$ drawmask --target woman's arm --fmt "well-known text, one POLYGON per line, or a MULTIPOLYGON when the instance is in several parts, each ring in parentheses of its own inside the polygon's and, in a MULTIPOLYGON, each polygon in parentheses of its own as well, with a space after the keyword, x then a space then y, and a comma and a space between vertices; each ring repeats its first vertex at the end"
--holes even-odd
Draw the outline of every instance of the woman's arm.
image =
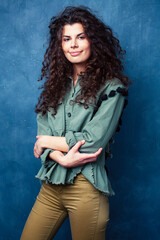
POLYGON ((85 153, 81 153, 78 151, 81 145, 82 145, 86 142, 84 140, 76 143, 68 153, 64 156, 64 154, 62 152, 58 151, 57 150, 49 154, 49 157, 60 164, 62 166, 66 168, 73 167, 75 167, 80 166, 86 164, 84 163, 92 162, 96 161, 99 154, 101 153, 102 149, 101 147, 96 153, 91 153, 89 154, 85 153))
POLYGON ((71 131, 73 130, 68 131, 65 135, 66 141, 69 146, 69 149, 73 147, 78 141, 85 140, 85 144, 84 145, 80 147, 79 151, 82 153, 92 153, 97 151, 100 147, 105 148, 110 139, 113 135, 115 131, 119 121, 120 116, 121 116, 124 105, 124 101, 125 99, 124 95, 117 91, 120 87, 122 89, 122 85, 111 85, 106 89, 104 97, 102 102, 100 106, 91 121, 88 122, 81 131, 71 131))
MULTIPOLYGON (((120 93, 116 92, 114 96, 110 97, 105 101, 101 105, 93 119, 84 127, 82 132, 75 132, 70 131, 66 133, 65 137, 50 136, 44 135, 37 136, 37 140, 35 146, 36 157, 40 156, 45 148, 62 151, 62 152, 66 152, 70 149, 79 141, 84 140, 86 141, 85 145, 81 147, 80 151, 84 153, 93 153, 97 151, 100 147, 104 148, 114 132, 117 125, 123 108, 124 102, 124 97, 120 93)), ((117 86, 110 86, 106 92, 107 96, 117 88, 117 86)))
MULTIPOLYGON (((53 136, 53 134, 52 130, 49 125, 48 120, 48 113, 47 111, 45 115, 42 115, 40 112, 37 116, 37 125, 38 129, 37 133, 38 135, 42 135, 53 136)), ((54 150, 49 148, 44 149, 43 150, 39 144, 36 149, 35 147, 34 150, 34 154, 36 158, 37 158, 41 157, 41 161, 43 164, 47 160, 50 153, 51 152, 55 151, 54 150), (38 153, 39 150, 41 154, 38 153)))
POLYGON ((39 158, 40 156, 46 148, 52 149, 64 152, 68 152, 69 151, 69 147, 67 143, 66 142, 66 138, 64 137, 51 136, 45 135, 40 135, 36 137, 37 139, 37 140, 34 147, 34 154, 36 158, 39 158))
MULTIPOLYGON (((103 148, 99 148, 95 153, 88 153, 90 154, 85 153, 81 153, 80 154, 79 149, 85 142, 85 140, 83 140, 77 142, 65 156, 61 151, 56 150, 50 153, 49 152, 49 157, 53 160, 57 162, 62 166, 67 168, 72 167, 76 167, 82 165, 86 164, 84 163, 92 162, 96 161, 99 154, 101 153, 102 149, 103 148)), ((39 153, 43 150, 43 148, 40 150, 36 148, 38 148, 40 144, 37 143, 35 148, 34 149, 34 154, 36 158, 38 158, 40 157, 39 153)))

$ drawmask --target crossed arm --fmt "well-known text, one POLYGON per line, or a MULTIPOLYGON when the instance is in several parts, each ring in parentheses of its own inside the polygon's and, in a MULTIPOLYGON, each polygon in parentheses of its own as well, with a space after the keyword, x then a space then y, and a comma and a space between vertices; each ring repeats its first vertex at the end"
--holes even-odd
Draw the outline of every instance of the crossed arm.
POLYGON ((76 167, 84 164, 88 162, 92 162, 96 161, 98 156, 101 152, 103 148, 99 148, 95 153, 81 153, 78 151, 81 146, 85 143, 85 140, 79 141, 69 150, 69 146, 66 142, 65 137, 59 137, 53 136, 42 135, 35 137, 38 139, 37 140, 34 147, 34 155, 36 158, 40 158, 40 156, 43 152, 45 148, 55 149, 54 150, 54 151, 49 154, 49 157, 53 160, 57 162, 64 167, 76 167), (66 156, 61 152, 67 152, 66 156))
MULTIPOLYGON (((91 162, 96 161, 98 156, 106 145, 110 139, 114 132, 118 123, 124 104, 124 98, 125 97, 118 93, 113 97, 107 98, 107 102, 103 101, 101 105, 91 121, 90 121, 84 126, 83 130, 79 132, 69 130, 65 135, 65 137, 52 136, 52 133, 47 125, 48 121, 47 116, 42 118, 40 117, 38 122, 41 130, 38 131, 39 136, 37 136, 37 140, 35 144, 34 151, 35 158, 36 156, 38 159, 45 149, 53 149, 54 151, 49 153, 49 157, 57 162, 61 165, 65 167, 74 167, 85 164, 87 162, 91 162), (68 153, 64 156, 63 152, 68 153)), ((108 89, 106 93, 109 94, 113 90, 117 88, 117 86, 113 86, 108 89)))

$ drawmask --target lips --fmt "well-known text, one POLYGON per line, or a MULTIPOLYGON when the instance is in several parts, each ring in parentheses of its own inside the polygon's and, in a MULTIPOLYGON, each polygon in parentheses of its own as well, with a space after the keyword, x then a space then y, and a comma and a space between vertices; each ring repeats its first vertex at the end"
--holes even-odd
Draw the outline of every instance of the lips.
POLYGON ((71 57, 72 56, 76 56, 80 55, 82 51, 76 51, 74 52, 70 52, 71 57))

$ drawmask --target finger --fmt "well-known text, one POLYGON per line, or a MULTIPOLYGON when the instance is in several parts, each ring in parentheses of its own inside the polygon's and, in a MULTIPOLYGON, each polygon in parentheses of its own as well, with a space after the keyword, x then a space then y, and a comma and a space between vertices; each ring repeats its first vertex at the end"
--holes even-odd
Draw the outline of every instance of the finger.
POLYGON ((40 154, 36 151, 34 151, 34 155, 36 158, 40 158, 40 154))
POLYGON ((78 141, 72 148, 71 150, 75 151, 75 152, 79 150, 80 146, 84 144, 85 142, 85 140, 81 140, 83 141, 78 141))
POLYGON ((38 139, 46 135, 37 135, 36 138, 38 139))
POLYGON ((41 153, 41 149, 37 143, 37 140, 34 146, 34 149, 39 156, 40 156, 41 153))
POLYGON ((98 159, 95 157, 91 158, 89 158, 82 161, 83 164, 90 162, 94 162, 98 159))
POLYGON ((38 155, 34 154, 35 158, 39 159, 41 157, 38 155))
POLYGON ((37 159, 38 158, 40 157, 36 151, 34 151, 34 155, 37 159))
POLYGON ((34 154, 36 158, 39 158, 40 156, 38 149, 35 143, 34 150, 34 154))
POLYGON ((36 143, 34 147, 34 152, 38 153, 36 152, 38 152, 38 147, 37 149, 36 143))
POLYGON ((98 151, 93 154, 96 156, 97 156, 102 152, 102 148, 100 148, 97 150, 98 151))
POLYGON ((41 150, 37 148, 36 151, 36 153, 40 156, 42 152, 41 150))
POLYGON ((100 149, 97 149, 99 150, 94 153, 86 153, 82 155, 83 159, 93 158, 96 157, 101 153, 102 149, 101 147, 100 149))
POLYGON ((101 153, 102 149, 103 148, 99 148, 94 154, 93 152, 93 156, 96 157, 101 153))

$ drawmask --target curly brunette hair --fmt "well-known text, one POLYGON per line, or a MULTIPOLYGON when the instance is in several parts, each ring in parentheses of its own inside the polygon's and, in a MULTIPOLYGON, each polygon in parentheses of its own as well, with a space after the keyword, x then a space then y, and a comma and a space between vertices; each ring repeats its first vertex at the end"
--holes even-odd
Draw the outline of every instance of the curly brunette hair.
POLYGON ((81 77, 79 83, 81 87, 81 91, 74 101, 79 104, 83 104, 86 109, 89 103, 95 101, 97 93, 107 80, 111 80, 116 77, 121 81, 123 85, 127 87, 129 84, 129 78, 123 74, 123 57, 125 52, 121 47, 117 38, 113 34, 112 29, 95 16, 89 8, 83 6, 75 7, 69 6, 60 15, 51 18, 49 27, 50 31, 49 44, 44 56, 43 66, 41 70, 41 77, 38 81, 45 79, 45 81, 41 89, 43 89, 39 98, 35 111, 37 113, 41 112, 43 116, 51 108, 55 109, 53 116, 56 115, 59 102, 63 100, 67 91, 71 85, 71 80, 69 77, 73 76, 73 67, 72 63, 68 61, 63 52, 62 47, 62 35, 63 27, 67 24, 81 23, 84 29, 86 36, 90 43, 91 49, 91 54, 87 62, 85 71, 80 73, 81 77))

